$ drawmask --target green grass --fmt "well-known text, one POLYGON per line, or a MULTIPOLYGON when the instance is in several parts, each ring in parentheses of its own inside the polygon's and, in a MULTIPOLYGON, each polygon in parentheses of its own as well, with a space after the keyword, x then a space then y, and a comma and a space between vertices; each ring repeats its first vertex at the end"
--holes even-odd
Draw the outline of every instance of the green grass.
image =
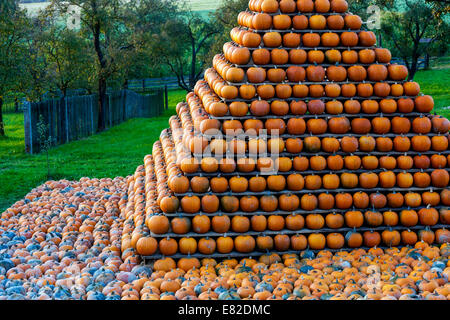
MULTIPOLYGON (((159 137, 161 130, 168 127, 168 118, 175 113, 175 105, 185 98, 185 90, 178 90, 169 92, 169 109, 160 117, 149 119, 133 119, 99 134, 77 141, 56 147, 50 150, 50 170, 52 180, 67 179, 72 180, 87 176, 93 178, 124 176, 132 174, 137 166, 143 163, 144 156, 151 153, 152 145, 159 137)), ((0 213, 16 201, 23 198, 29 191, 47 180, 46 158, 45 154, 29 155, 24 153, 24 137, 23 114, 5 114, 6 138, 0 138, 0 213)))
POLYGON ((415 76, 414 80, 419 83, 421 87, 421 91, 425 94, 431 95, 435 102, 435 113, 445 116, 450 119, 450 74, 450 65, 445 66, 441 66, 430 70, 419 71, 415 76))

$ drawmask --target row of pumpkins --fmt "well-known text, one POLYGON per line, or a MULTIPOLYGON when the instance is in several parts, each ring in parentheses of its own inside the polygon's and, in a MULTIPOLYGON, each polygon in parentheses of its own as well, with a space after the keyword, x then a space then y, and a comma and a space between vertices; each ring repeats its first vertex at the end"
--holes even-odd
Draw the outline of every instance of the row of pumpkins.
MULTIPOLYGON (((375 63, 382 65, 387 65, 391 60, 391 54, 389 50, 384 48, 380 48, 352 49, 348 48, 344 49, 338 48, 287 48, 259 48, 251 51, 246 47, 239 47, 235 44, 229 43, 224 44, 224 52, 227 52, 226 60, 224 54, 219 54, 215 56, 213 61, 219 65, 223 65, 223 68, 237 68, 246 70, 251 67, 258 66, 266 66, 271 67, 275 65, 281 68, 287 68, 291 65, 307 66, 308 63, 316 64, 325 66, 325 67, 343 63, 345 66, 356 65, 364 66, 375 63), (234 66, 228 62, 239 62, 234 66)), ((236 37, 236 42, 240 42, 245 43, 246 37, 242 39, 236 37)), ((391 73, 394 73, 395 68, 391 67, 391 73)), ((228 78, 225 72, 224 77, 228 78)))
POLYGON ((291 86, 286 84, 282 84, 274 86, 269 84, 256 87, 252 85, 242 85, 238 92, 247 99, 253 99, 257 92, 261 99, 255 99, 251 101, 234 101, 227 103, 223 102, 217 94, 213 92, 205 81, 198 81, 192 94, 188 94, 187 99, 192 119, 200 124, 207 119, 218 120, 229 120, 222 117, 229 116, 238 118, 248 115, 262 117, 270 115, 277 116, 287 116, 291 117, 300 116, 338 115, 344 113, 351 115, 363 114, 362 116, 382 114, 388 116, 400 114, 407 117, 411 113, 423 113, 425 117, 434 108, 434 102, 431 96, 417 96, 420 91, 420 86, 414 82, 407 82, 403 84, 391 85, 380 82, 373 86, 369 83, 339 85, 334 83, 323 85, 308 86, 304 84, 291 86), (282 94, 285 89, 297 96, 306 97, 310 95, 308 99, 290 99, 286 97, 282 99, 272 99, 275 94, 282 94), (351 94, 361 89, 365 91, 368 87, 367 99, 360 100, 352 98, 351 94), (344 91, 346 92, 344 100, 336 99, 341 96, 344 91), (397 97, 388 97, 395 89, 397 97), (374 92, 380 99, 370 98, 374 92), (400 96, 406 92, 410 97, 400 96), (323 99, 323 94, 327 94, 327 99, 323 99))
MULTIPOLYGON (((271 69, 270 78, 279 84, 272 84, 272 82, 264 82, 269 75, 267 71, 258 67, 252 67, 248 69, 246 73, 241 69, 228 69, 226 75, 227 79, 234 81, 243 81, 245 76, 250 82, 260 85, 245 84, 237 85, 230 84, 220 76, 218 72, 212 68, 205 70, 205 79, 209 86, 217 96, 232 102, 238 99, 250 100, 256 98, 267 100, 275 98, 282 99, 313 97, 322 97, 326 95, 329 100, 341 96, 344 90, 347 96, 352 97, 356 96, 364 98, 368 98, 373 96, 375 91, 375 84, 384 80, 376 80, 368 82, 364 80, 351 80, 359 84, 347 83, 349 80, 347 70, 341 66, 324 67, 312 65, 306 68, 300 67, 291 68, 291 82, 285 83, 280 83, 286 79, 287 73, 282 69, 271 69), (308 84, 300 84, 305 80, 308 84), (336 84, 332 79, 337 79, 336 84)), ((362 67, 350 70, 352 79, 366 79, 366 68, 362 67)), ((381 83, 377 87, 377 94, 382 95, 386 92, 391 92, 390 87, 386 90, 386 84, 381 83)), ((385 77, 383 74, 378 76, 373 76, 372 79, 381 79, 385 77)), ((400 81, 406 77, 407 73, 403 75, 403 70, 399 80, 392 81, 400 81)), ((389 66, 394 67, 405 68, 404 66, 394 65, 389 66)), ((215 95, 208 93, 213 97, 215 95)))
POLYGON ((238 14, 237 20, 239 25, 246 28, 259 31, 272 29, 279 30, 287 30, 291 33, 302 31, 315 31, 328 29, 336 31, 343 30, 359 30, 362 26, 363 23, 360 17, 356 15, 350 14, 334 13, 336 14, 325 15, 318 13, 307 15, 300 14, 296 15, 281 14, 272 16, 266 13, 256 13, 248 11, 243 11, 238 14))
MULTIPOLYGON (((269 84, 256 87, 252 85, 243 85, 238 89, 233 86, 225 86, 237 90, 240 95, 252 101, 244 101, 238 100, 225 103, 210 87, 206 81, 201 80, 194 86, 194 91, 188 94, 186 98, 191 116, 197 131, 204 120, 210 120, 211 116, 224 120, 228 120, 223 116, 243 117, 249 114, 260 117, 269 115, 278 116, 288 116, 311 115, 318 116, 323 114, 336 115, 344 113, 351 115, 356 115, 362 113, 366 115, 374 115, 380 113, 388 115, 399 113, 407 116, 413 112, 427 114, 432 111, 434 104, 432 97, 425 95, 419 97, 420 87, 416 82, 408 82, 390 85, 382 82, 373 85, 369 83, 361 83, 357 85, 352 83, 344 84, 329 83, 325 85, 312 85, 300 84, 292 86, 285 84, 281 84, 274 86, 269 84), (300 99, 292 99, 288 97, 281 99, 272 99, 274 94, 282 94, 287 90, 300 99), (357 91, 360 96, 367 97, 361 100, 353 98, 357 91), (258 95, 263 94, 264 98, 253 99, 258 91, 258 95), (411 97, 400 96, 406 93, 411 97), (379 98, 371 96, 375 93, 379 98), (388 97, 389 94, 397 96, 388 97), (342 96, 343 100, 337 99, 342 96)), ((177 113, 181 116, 180 112, 181 104, 177 108, 177 113)))
POLYGON ((430 190, 422 195, 416 192, 410 192, 403 194, 399 192, 392 192, 386 195, 378 191, 370 193, 364 192, 341 192, 334 194, 321 190, 319 194, 307 193, 300 195, 293 194, 288 191, 284 194, 277 197, 277 195, 262 195, 259 197, 251 195, 244 195, 240 197, 232 195, 217 196, 212 194, 206 194, 202 196, 192 195, 180 196, 180 200, 168 197, 160 202, 161 210, 166 213, 177 213, 179 208, 184 214, 205 213, 213 213, 217 212, 230 213, 240 212, 245 213, 255 213, 274 212, 278 210, 288 213, 300 210, 304 211, 325 210, 331 210, 335 209, 340 210, 355 208, 373 208, 377 209, 396 208, 402 207, 401 205, 414 208, 424 205, 448 205, 448 190, 446 189, 440 193, 430 190))
MULTIPOLYGON (((392 58, 391 53, 388 49, 375 47, 366 48, 360 47, 330 47, 326 48, 318 47, 297 47, 291 48, 286 46, 290 44, 287 34, 280 40, 286 45, 279 48, 269 48, 265 47, 251 48, 244 46, 248 41, 246 35, 253 34, 247 31, 240 30, 233 33, 234 42, 226 42, 223 47, 223 53, 215 56, 214 59, 218 64, 234 64, 236 68, 247 69, 256 65, 262 66, 278 65, 285 68, 287 64, 299 65, 304 66, 309 63, 328 66, 342 63, 347 66, 354 64, 364 66, 375 63, 382 65, 388 65, 392 58)), ((400 67, 391 67, 391 73, 402 71, 400 67)))
MULTIPOLYGON (((343 188, 351 189, 361 187, 366 189, 381 188, 407 188, 411 187, 426 188, 431 186, 444 188, 448 182, 446 171, 442 169, 433 170, 430 174, 419 170, 413 174, 408 172, 381 171, 380 173, 366 172, 359 174, 350 172, 360 168, 362 162, 365 169, 369 169, 378 165, 378 159, 373 156, 365 156, 362 160, 356 156, 345 157, 346 168, 351 170, 340 174, 333 173, 317 174, 310 174, 292 173, 288 170, 293 168, 290 158, 277 158, 274 165, 258 168, 263 169, 267 168, 278 170, 278 175, 246 177, 237 175, 229 178, 221 177, 215 177, 210 180, 206 177, 196 176, 189 181, 183 178, 172 179, 171 188, 175 193, 186 193, 190 190, 195 193, 206 193, 210 190, 216 193, 223 193, 231 191, 236 193, 253 192, 263 192, 267 190, 279 192, 285 190, 293 191, 326 189, 331 190, 343 188), (349 166, 355 162, 356 166, 349 166), (288 171, 286 175, 280 173, 288 171)), ((312 156, 311 161, 311 166, 315 170, 325 170, 327 162, 323 156, 312 156)), ((338 166, 342 169, 344 161, 340 155, 328 157, 332 161, 341 161, 341 163, 328 163, 333 168, 338 166)), ((399 156, 399 163, 403 165, 403 161, 408 161, 410 165, 413 159, 408 156, 399 156)), ((293 159, 300 161, 304 159, 304 165, 308 165, 307 158, 293 159)), ((382 158, 381 162, 387 161, 395 158, 382 158)), ((294 169, 298 168, 294 164, 294 169)))
MULTIPOLYGON (((405 79, 407 72, 404 66, 392 64, 387 66, 383 64, 374 63, 376 56, 374 50, 363 50, 359 51, 359 61, 369 65, 365 66, 354 64, 347 66, 343 66, 338 64, 342 58, 340 52, 336 50, 329 50, 325 52, 318 50, 312 50, 304 54, 305 62, 312 64, 320 64, 326 61, 337 65, 317 66, 312 65, 305 67, 297 64, 284 67, 276 66, 282 65, 289 61, 289 53, 283 49, 278 49, 281 51, 272 50, 272 52, 267 54, 267 60, 275 64, 273 68, 265 68, 258 66, 254 66, 246 68, 239 67, 235 67, 225 59, 224 55, 216 55, 213 60, 213 66, 218 73, 224 80, 235 83, 247 83, 259 84, 267 82, 272 83, 291 82, 289 83, 314 82, 322 82, 326 79, 331 82, 359 82, 364 81, 379 82, 378 87, 383 87, 383 81, 400 81, 405 79)), ((406 86, 406 95, 417 95, 415 87, 417 83, 412 83, 406 86)), ((401 88, 397 85, 392 92, 394 93, 401 88)), ((300 51, 296 54, 300 55, 300 51)))
POLYGON ((248 50, 238 50, 236 53, 232 43, 228 43, 224 48, 224 53, 227 58, 231 56, 232 58, 231 62, 238 65, 244 65, 248 63, 249 53, 255 48, 261 47, 270 49, 279 47, 292 48, 304 47, 309 48, 333 48, 337 47, 342 48, 353 48, 357 47, 372 48, 376 43, 376 35, 371 31, 358 31, 360 32, 349 31, 339 32, 335 31, 323 32, 311 31, 298 33, 277 31, 265 31, 262 36, 258 33, 239 28, 235 28, 230 31, 231 38, 235 44, 241 45, 248 50))
MULTIPOLYGON (((254 170, 262 172, 273 172, 270 170, 275 170, 282 175, 290 175, 294 169, 299 174, 305 171, 309 173, 316 171, 335 170, 348 170, 348 174, 361 169, 370 170, 402 170, 419 169, 426 170, 432 168, 436 169, 445 168, 448 163, 448 156, 440 154, 426 155, 418 155, 382 156, 378 157, 373 155, 345 155, 341 156, 341 154, 324 156, 320 155, 306 155, 291 157, 282 156, 274 158, 255 153, 250 152, 251 155, 259 155, 258 160, 253 157, 246 161, 238 159, 235 169, 243 175, 254 170)), ((210 173, 220 171, 225 174, 228 173, 223 162, 214 158, 199 159, 195 158, 184 158, 180 163, 180 167, 183 172, 187 174, 196 174, 200 168, 204 172, 210 173)), ((264 190, 266 185, 262 178, 256 177, 252 177, 248 179, 257 182, 261 186, 265 186, 251 191, 264 190)), ((415 172, 414 175, 418 179, 426 176, 421 172, 419 173, 415 172)), ((327 141, 325 140, 322 150, 329 152, 327 141)), ((236 149, 235 154, 238 152, 246 152, 244 147, 236 149)), ((421 185, 426 186, 430 184, 426 184, 419 183, 421 185)), ((352 176, 356 178, 353 181, 357 182, 356 176, 352 176)), ((181 185, 180 190, 185 190, 181 185)), ((411 177, 403 174, 404 177, 411 177)), ((430 180, 426 177, 426 181, 430 180)), ((226 185, 225 191, 228 189, 226 185)))
MULTIPOLYGON (((249 129, 245 132, 258 132, 265 130, 270 137, 256 138, 250 138, 248 142, 242 139, 233 139, 232 149, 217 129, 219 137, 213 135, 211 141, 204 140, 197 146, 194 141, 194 153, 202 154, 209 147, 210 153, 223 155, 228 151, 234 151, 235 155, 240 155, 240 151, 247 152, 257 155, 266 152, 277 154, 287 151, 290 153, 299 154, 303 145, 306 152, 317 152, 321 150, 333 153, 340 150, 341 144, 336 136, 342 139, 348 135, 355 134, 351 142, 361 151, 368 152, 376 150, 382 152, 392 151, 405 152, 412 150, 419 152, 434 151, 439 152, 448 150, 448 135, 431 135, 414 134, 402 136, 402 133, 396 134, 386 132, 390 127, 390 120, 384 117, 375 118, 371 121, 365 118, 355 118, 351 122, 345 117, 329 119, 328 123, 323 119, 311 119, 306 121, 302 119, 294 119, 287 125, 282 119, 270 119, 265 122, 265 129, 249 129), (322 139, 313 135, 323 135, 330 133, 322 139), (375 131, 384 133, 374 133, 375 137, 369 134, 375 131)), ((226 130, 226 133, 239 131, 237 130, 226 130)), ((418 129, 422 131, 429 130, 422 127, 418 129)), ((261 123, 254 123, 261 128, 261 123)), ((417 118, 421 121, 427 118, 417 118)))
POLYGON ((380 232, 374 231, 354 232, 350 231, 345 234, 336 232, 327 234, 319 233, 312 233, 308 235, 298 234, 291 235, 285 234, 252 236, 248 235, 240 235, 235 237, 225 236, 216 238, 208 237, 197 238, 191 237, 174 238, 168 237, 164 238, 144 237, 137 244, 137 252, 143 256, 150 257, 156 253, 166 256, 181 254, 185 256, 194 255, 198 253, 208 256, 214 256, 214 254, 233 254, 233 252, 252 254, 256 251, 266 252, 275 251, 279 252, 292 251, 298 252, 308 249, 318 250, 329 249, 342 249, 344 246, 348 248, 387 246, 413 245, 419 241, 429 241, 433 243, 442 244, 448 242, 450 235, 446 229, 438 229, 434 231, 425 229, 418 233, 410 230, 387 230, 380 232))

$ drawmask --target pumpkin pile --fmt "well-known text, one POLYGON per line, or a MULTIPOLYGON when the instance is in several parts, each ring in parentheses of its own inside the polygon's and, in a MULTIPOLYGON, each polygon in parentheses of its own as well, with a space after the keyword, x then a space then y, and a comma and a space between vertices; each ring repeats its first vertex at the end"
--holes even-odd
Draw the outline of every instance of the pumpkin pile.
POLYGON ((154 164, 152 156, 146 156, 146 166, 139 166, 134 175, 127 178, 105 179, 92 179, 84 178, 79 181, 50 181, 30 192, 26 197, 2 213, 0 221, 0 300, 36 299, 43 300, 206 300, 281 300, 444 300, 450 298, 450 265, 449 261, 450 247, 448 243, 436 246, 421 240, 412 246, 384 249, 379 248, 343 250, 333 254, 330 250, 305 250, 296 254, 264 254, 259 259, 245 258, 239 260, 185 257, 176 261, 170 257, 155 261, 153 268, 143 265, 133 246, 141 250, 155 245, 146 236, 145 211, 155 207, 149 193, 155 192, 156 176, 151 169, 154 164))
POLYGON ((125 300, 216 299, 449 299, 450 254, 449 119, 431 114, 434 106, 432 97, 421 94, 418 83, 405 80, 409 72, 404 66, 392 64, 389 50, 377 47, 374 32, 362 30, 361 18, 348 12, 346 0, 250 0, 248 9, 238 15, 238 26, 230 31, 231 38, 195 87, 176 108, 177 112, 134 174, 126 178, 49 181, 33 191, 0 215, 0 299, 121 299, 125 300), (144 264, 152 260, 152 268, 144 264))
POLYGON ((127 201, 127 182, 125 178, 105 179, 95 179, 83 178, 79 181, 50 181, 30 192, 26 197, 1 214, 0 223, 0 300, 15 300, 32 299, 47 300, 86 299, 90 300, 127 298, 129 286, 124 286, 142 276, 147 276, 151 274, 150 268, 139 265, 140 259, 133 250, 122 251, 122 233, 126 234, 128 228, 123 215, 127 201))
POLYGON ((440 244, 449 242, 450 205, 449 174, 449 120, 430 113, 435 105, 432 97, 420 94, 420 84, 406 80, 409 71, 402 65, 392 64, 390 50, 377 47, 375 33, 363 30, 361 18, 348 12, 346 0, 250 0, 248 10, 239 14, 237 27, 230 31, 231 41, 224 44, 222 54, 215 55, 212 65, 182 103, 177 104, 177 115, 169 119, 170 128, 163 131, 153 148, 154 163, 147 160, 145 170, 150 190, 136 230, 145 239, 146 247, 136 248, 139 254, 150 259, 191 256, 202 257, 232 257, 259 256, 268 252, 289 253, 309 249, 313 250, 408 245, 421 241, 440 244))

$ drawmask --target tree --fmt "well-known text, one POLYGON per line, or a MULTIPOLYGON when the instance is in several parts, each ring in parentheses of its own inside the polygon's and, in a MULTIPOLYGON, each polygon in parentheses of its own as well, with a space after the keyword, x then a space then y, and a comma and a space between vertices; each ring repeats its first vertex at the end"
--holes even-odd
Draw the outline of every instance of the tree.
POLYGON ((23 76, 21 72, 21 66, 25 59, 25 39, 27 32, 28 20, 24 12, 20 9, 16 0, 3 0, 0 4, 0 136, 4 136, 5 132, 2 111, 4 96, 11 91, 20 83, 23 76))
POLYGON ((171 73, 167 65, 161 63, 161 60, 155 54, 154 47, 155 35, 162 34, 164 25, 170 20, 176 19, 179 14, 182 1, 158 0, 141 0, 137 6, 128 6, 127 10, 130 14, 127 23, 131 35, 128 39, 129 47, 127 54, 118 56, 116 62, 121 66, 116 75, 116 82, 120 83, 130 79, 137 79, 149 77, 160 77, 171 73))
POLYGON ((204 56, 208 53, 214 35, 220 31, 216 24, 211 23, 202 18, 199 14, 191 11, 179 14, 179 16, 166 22, 161 33, 153 35, 153 49, 155 62, 159 60, 161 63, 166 64, 177 77, 179 86, 189 92, 194 88, 195 84, 200 78, 204 68, 205 62, 204 56), (187 83, 184 77, 187 73, 189 77, 187 83))
POLYGON ((51 7, 58 10, 63 14, 70 15, 75 8, 80 11, 80 21, 82 30, 91 41, 92 46, 96 56, 96 67, 97 89, 99 98, 98 103, 98 127, 100 132, 105 129, 104 116, 104 112, 106 103, 107 81, 121 68, 117 63, 117 57, 124 54, 134 46, 126 40, 132 38, 128 23, 132 12, 129 9, 137 6, 138 0, 130 0, 126 3, 122 0, 52 0, 51 7))
POLYGON ((382 17, 382 22, 381 26, 384 37, 389 41, 394 54, 399 56, 404 60, 409 72, 409 80, 412 80, 417 71, 418 61, 420 57, 430 53, 430 50, 447 51, 448 45, 446 42, 446 38, 450 31, 449 25, 445 20, 442 15, 436 14, 432 6, 421 1, 409 0, 396 0, 394 4, 396 10, 384 13, 382 17))
MULTIPOLYGON (((377 6, 381 10, 386 11, 397 10, 401 7, 405 8, 405 4, 399 5, 398 1, 394 0, 348 0, 349 6, 349 11, 356 14, 360 15, 363 19, 367 19, 372 13, 368 8, 371 6, 377 6)), ((441 16, 450 12, 450 1, 446 0, 425 0, 425 3, 429 5, 432 10, 432 14, 435 16, 441 16)), ((423 4, 423 0, 416 0, 422 2, 423 4)))
POLYGON ((17 91, 23 93, 29 101, 41 101, 45 92, 50 89, 48 71, 48 61, 47 56, 43 54, 41 44, 39 39, 41 34, 44 32, 45 28, 39 19, 31 19, 31 27, 28 32, 25 46, 26 48, 26 58, 22 66, 22 73, 24 77, 17 88, 17 91))
POLYGON ((446 14, 450 13, 450 1, 446 0, 426 0, 426 3, 430 4, 430 7, 431 5, 433 15, 439 17, 446 14))
POLYGON ((367 19, 370 15, 370 13, 367 9, 371 6, 377 6, 382 10, 386 10, 392 7, 395 0, 350 0, 348 1, 349 5, 349 11, 355 14, 356 14, 360 15, 363 19, 367 19))
POLYGON ((232 28, 236 27, 236 18, 241 11, 245 11, 248 7, 248 0, 223 0, 219 8, 210 14, 210 20, 215 22, 220 31, 214 35, 213 43, 207 56, 206 57, 207 60, 206 63, 210 63, 215 55, 222 52, 224 43, 230 41, 230 37, 229 33, 232 28))
POLYGON ((69 29, 60 23, 59 23, 52 10, 41 14, 38 19, 43 26, 41 31, 33 34, 34 41, 41 57, 45 57, 47 63, 46 67, 47 73, 47 80, 52 89, 57 88, 61 93, 64 98, 67 94, 68 89, 75 88, 87 88, 89 85, 87 78, 96 70, 90 60, 92 56, 90 53, 89 46, 86 39, 80 36, 78 31, 69 29))
POLYGON ((395 0, 349 0, 349 11, 360 16, 364 22, 369 22, 369 21, 373 24, 366 24, 366 27, 371 30, 377 35, 378 41, 377 40, 379 46, 383 46, 383 39, 381 29, 380 31, 381 14, 383 10, 390 10, 393 6, 395 0))

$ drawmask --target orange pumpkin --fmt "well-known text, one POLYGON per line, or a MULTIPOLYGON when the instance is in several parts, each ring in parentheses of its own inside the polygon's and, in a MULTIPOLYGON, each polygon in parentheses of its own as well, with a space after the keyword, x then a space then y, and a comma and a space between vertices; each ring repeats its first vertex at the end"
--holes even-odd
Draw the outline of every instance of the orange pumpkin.
POLYGON ((234 245, 236 249, 238 252, 247 253, 252 251, 255 249, 256 243, 255 239, 251 236, 237 236, 234 241, 234 245))

